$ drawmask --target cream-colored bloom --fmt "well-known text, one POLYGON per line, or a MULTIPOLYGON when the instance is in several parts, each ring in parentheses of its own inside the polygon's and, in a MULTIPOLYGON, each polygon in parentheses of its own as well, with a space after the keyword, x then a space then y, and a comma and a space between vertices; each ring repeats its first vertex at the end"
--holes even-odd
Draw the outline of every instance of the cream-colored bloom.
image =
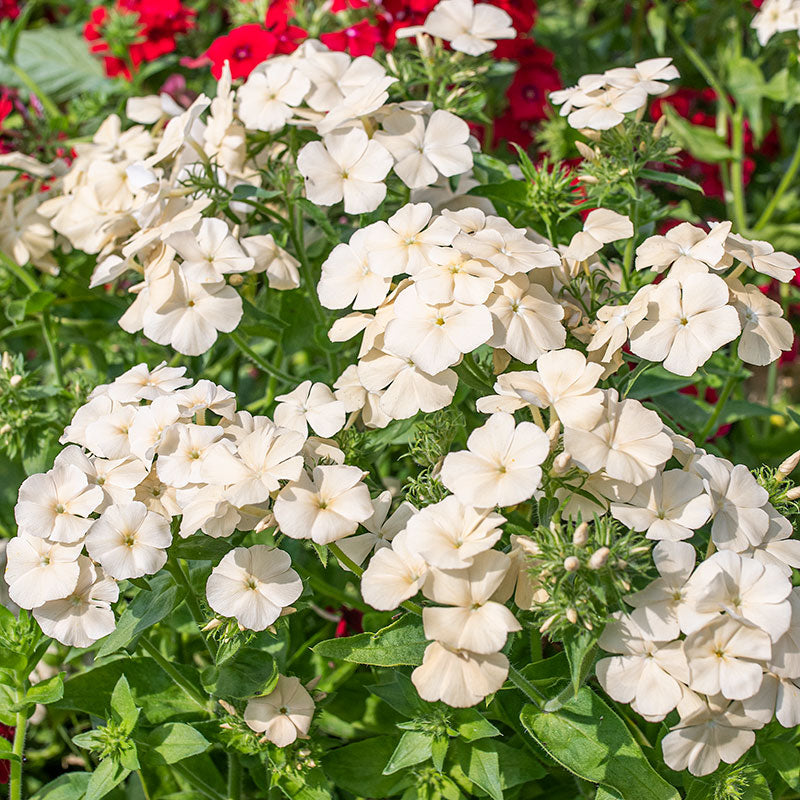
POLYGON ((549 453, 549 441, 542 429, 530 422, 515 423, 514 416, 504 413, 492 414, 484 425, 472 431, 467 442, 467 451, 450 452, 444 459, 441 472, 441 482, 463 502, 482 508, 515 505, 532 497, 538 488, 542 477, 541 465, 549 453))
POLYGON ((637 485, 651 479, 672 454, 672 442, 663 429, 663 424, 657 413, 647 409, 634 399, 619 400, 616 390, 607 390, 603 416, 593 429, 586 431, 569 427, 564 429, 564 446, 574 462, 587 472, 594 473, 603 469, 610 478, 637 485))
POLYGON ((615 700, 626 703, 635 702, 638 713, 647 716, 664 716, 677 706, 683 695, 681 684, 689 682, 689 670, 681 641, 658 641, 653 639, 637 625, 632 618, 617 611, 604 629, 598 643, 602 649, 618 655, 600 660, 596 666, 597 677, 604 690, 615 700))
POLYGON ((777 33, 800 29, 800 7, 796 0, 765 0, 753 18, 751 25, 757 33, 759 43, 763 46, 777 33))
POLYGON ((537 372, 513 372, 499 378, 507 378, 509 386, 524 401, 540 408, 551 408, 565 427, 592 429, 602 416, 604 395, 596 386, 603 373, 603 366, 589 363, 580 351, 568 349, 545 352, 536 361, 537 372))
POLYGON ((582 231, 574 235, 565 253, 566 258, 583 261, 599 251, 606 244, 623 239, 627 239, 633 236, 633 224, 628 217, 607 209, 595 209, 587 215, 582 231))
POLYGON ((423 29, 426 33, 449 42, 454 50, 474 56, 494 50, 497 39, 510 39, 516 36, 510 16, 503 10, 487 3, 475 3, 471 0, 440 0, 426 18, 423 29))
POLYGON ((501 653, 482 655, 462 650, 454 650, 438 642, 432 642, 427 648, 423 657, 423 663, 413 671, 411 678, 421 698, 430 702, 441 701, 450 706, 460 708, 473 706, 502 687, 508 674, 509 664, 507 657, 501 653))
POLYGON ((66 598, 51 600, 34 609, 32 613, 45 635, 53 638, 65 645, 82 648, 90 645, 113 631, 115 627, 114 613, 109 605, 118 599, 119 591, 116 583, 104 575, 102 569, 94 566, 89 558, 81 555, 78 560, 80 572, 76 586, 66 598))
POLYGON ((740 625, 746 625, 764 632, 775 643, 788 631, 791 621, 792 611, 789 599, 792 588, 790 580, 776 567, 727 551, 719 551, 699 565, 685 586, 686 600, 678 609, 678 618, 682 631, 689 635, 717 622, 722 615, 730 618, 740 625))
POLYGON ((635 608, 631 616, 638 626, 650 637, 658 641, 670 641, 678 638, 681 632, 678 620, 678 609, 686 598, 685 585, 694 570, 696 555, 694 547, 688 543, 665 540, 659 542, 653 550, 653 560, 660 576, 641 590, 625 597, 626 602, 635 608))
POLYGON ((754 729, 760 728, 761 724, 748 718, 743 712, 739 703, 725 703, 724 698, 718 697, 704 701, 698 698, 690 712, 682 716, 681 720, 661 742, 665 763, 672 769, 678 771, 688 769, 691 774, 699 777, 710 774, 716 770, 721 760, 729 764, 735 763, 755 742, 754 729))
POLYGON ((729 290, 724 281, 716 275, 691 273, 681 281, 667 278, 650 293, 647 316, 632 330, 630 342, 632 353, 654 362, 662 362, 665 369, 678 375, 690 376, 711 357, 715 351, 740 335, 741 328, 736 310, 728 304, 729 290))
POLYGON ((396 535, 404 530, 409 520, 417 513, 417 509, 410 503, 406 501, 401 502, 393 513, 389 515, 392 503, 392 494, 387 490, 372 500, 373 514, 367 519, 361 523, 367 532, 348 537, 340 542, 339 546, 343 553, 357 564, 361 565, 370 553, 390 546, 396 535))
POLYGON ((619 89, 612 87, 602 88, 592 92, 580 92, 571 98, 572 105, 577 108, 569 113, 568 120, 571 127, 579 129, 586 128, 596 130, 607 130, 614 127, 623 121, 626 113, 637 110, 645 105, 647 100, 647 94, 645 90, 637 85, 626 89, 619 89))
POLYGON ((6 552, 6 565, 4 576, 9 588, 9 598, 21 608, 33 609, 49 601, 66 597, 76 588, 80 572, 78 558, 82 549, 81 543, 63 544, 52 542, 40 537, 21 533, 7 541, 6 552))
POLYGON ((449 303, 454 300, 467 305, 475 305, 484 303, 492 292, 496 281, 502 277, 501 273, 487 262, 470 258, 453 247, 437 247, 431 249, 428 254, 429 264, 415 275, 415 284, 418 295, 423 302, 431 304, 449 303))
POLYGON ((293 115, 293 109, 301 103, 311 87, 310 80, 289 61, 276 59, 265 62, 254 70, 237 92, 238 106, 238 116, 248 129, 271 132, 279 131, 293 115))
POLYGON ((505 519, 497 513, 477 510, 473 506, 463 504, 456 496, 451 496, 425 507, 408 521, 406 528, 407 546, 420 555, 430 565, 445 569, 458 569, 470 566, 478 554, 488 550, 499 540, 502 533, 500 527, 505 519))
POLYGON ((377 274, 370 267, 369 229, 359 229, 354 232, 348 243, 339 243, 331 252, 322 265, 321 276, 317 289, 321 304, 327 308, 334 309, 344 308, 352 304, 353 308, 358 310, 375 308, 383 302, 389 292, 391 281, 390 277, 377 274))
POLYGON ((737 352, 739 356, 744 362, 758 366, 764 366, 776 360, 782 352, 791 348, 794 338, 794 333, 791 323, 784 318, 781 306, 764 295, 756 285, 743 286, 731 286, 734 300, 733 305, 738 312, 742 333, 737 352))
POLYGON ((57 466, 49 472, 30 476, 21 485, 14 512, 20 533, 49 539, 54 542, 69 543, 80 541, 94 522, 87 517, 103 502, 103 492, 100 487, 90 485, 86 475, 73 465, 57 466))
POLYGON ((649 268, 659 273, 670 267, 670 277, 678 279, 695 272, 706 273, 709 268, 715 268, 725 257, 724 245, 731 228, 731 222, 726 222, 713 227, 710 233, 687 222, 674 227, 665 234, 652 236, 645 240, 636 250, 636 270, 649 268))
POLYGON ((702 480, 697 476, 681 470, 670 470, 655 475, 651 480, 639 486, 631 499, 625 504, 611 503, 611 514, 625 525, 637 531, 647 531, 647 538, 657 540, 665 539, 676 541, 691 538, 695 531, 707 522, 711 515, 712 503, 710 496, 705 492, 702 480))
POLYGON ((132 502, 125 505, 109 506, 92 526, 86 538, 86 548, 90 557, 101 565, 108 574, 117 580, 135 578, 157 573, 167 561, 166 548, 170 545, 172 538, 168 522, 163 516, 148 510, 142 502, 132 502))
POLYGON ((671 57, 649 59, 636 63, 633 68, 618 68, 607 70, 604 75, 609 84, 618 88, 627 88, 631 86, 638 86, 644 89, 648 95, 660 95, 667 91, 669 87, 664 81, 674 80, 680 77, 678 70, 672 63, 671 57))
POLYGON ((753 696, 761 686, 763 671, 763 664, 771 658, 771 646, 769 636, 761 630, 741 624, 733 619, 721 619, 687 636, 685 643, 685 651, 690 673, 689 686, 695 691, 709 695, 721 694, 728 699, 744 699, 753 696))
POLYGON ((369 518, 373 512, 368 489, 362 481, 364 473, 356 466, 316 466, 311 477, 303 472, 298 481, 287 484, 280 492, 275 502, 273 512, 281 531, 292 538, 301 539, 312 539, 315 543, 324 545, 354 533, 360 523, 369 518))
POLYGON ((420 115, 398 109, 382 121, 383 132, 378 132, 374 138, 388 150, 395 160, 394 171, 407 187, 413 189, 428 186, 436 182, 440 175, 448 177, 468 172, 473 164, 472 151, 467 143, 470 136, 469 128, 466 122, 450 112, 438 109, 426 120, 420 115))
POLYGON ((234 617, 245 628, 258 631, 263 630, 276 621, 284 608, 289 606, 299 598, 303 590, 303 585, 299 575, 291 568, 291 559, 287 552, 264 545, 256 545, 249 547, 237 547, 227 553, 212 571, 206 585, 206 597, 211 608, 217 613, 227 617, 234 617))
POLYGON ((287 251, 276 243, 272 234, 264 234, 245 237, 239 241, 247 254, 254 259, 253 271, 257 273, 266 272, 269 287, 278 290, 285 290, 298 288, 300 284, 299 272, 300 262, 287 251))
POLYGON ((448 304, 431 305, 421 302, 415 286, 410 286, 400 293, 394 303, 395 318, 387 325, 385 339, 386 347, 399 356, 410 359, 421 369, 431 375, 436 375, 457 362, 463 354, 471 352, 489 339, 492 334, 491 316, 485 306, 467 306, 454 301, 448 304))
POLYGON ((525 363, 531 363, 547 351, 562 348, 566 340, 566 331, 561 322, 564 316, 564 309, 553 298, 543 286, 531 282, 526 275, 514 275, 497 283, 487 302, 487 306, 492 315, 493 333, 488 342, 492 347, 505 349, 509 354, 525 363))
POLYGON ((309 426, 320 436, 329 437, 341 430, 345 423, 345 414, 344 405, 336 399, 330 388, 322 383, 313 383, 307 380, 298 385, 292 392, 275 397, 278 404, 275 409, 274 418, 277 425, 296 431, 304 436, 308 435, 309 426))
POLYGON ((394 536, 390 547, 382 547, 375 552, 361 578, 361 592, 364 599, 370 606, 379 610, 392 610, 418 593, 427 577, 429 570, 428 564, 410 544, 408 531, 401 531, 394 536))
POLYGON ((183 231, 172 234, 168 240, 168 245, 172 247, 183 260, 181 270, 189 281, 205 284, 215 284, 223 281, 226 274, 247 272, 254 267, 254 260, 246 254, 237 240, 231 234, 228 225, 225 221, 214 218, 204 218, 196 231, 183 231))
MULTIPOLYGON (((774 250, 773 246, 767 242, 759 240, 749 240, 740 235, 730 233, 724 243, 725 250, 728 255, 756 271, 785 283, 791 281, 800 265, 796 257, 784 252, 774 250)), ((798 6, 798 26, 800 26, 800 6, 798 6)))
POLYGON ((165 360, 151 370, 144 363, 136 365, 115 379, 108 387, 108 395, 112 400, 122 403, 135 403, 141 400, 153 401, 176 390, 184 387, 192 382, 185 375, 186 367, 168 367, 165 360))
POLYGON ((266 695, 249 700, 244 712, 245 723, 254 731, 264 734, 265 739, 279 747, 286 747, 298 738, 307 738, 315 707, 314 701, 296 677, 289 677, 280 675, 273 691, 266 695))
POLYGON ((734 465, 724 459, 711 455, 703 455, 693 462, 691 469, 705 481, 713 503, 713 520, 711 534, 717 548, 740 552, 751 546, 758 546, 769 529, 769 516, 765 508, 769 498, 768 492, 759 484, 744 465, 734 465))
POLYGON ((349 214, 359 214, 375 210, 385 198, 386 187, 383 182, 393 163, 391 155, 381 144, 368 138, 363 130, 354 128, 344 132, 327 133, 322 142, 310 142, 303 147, 297 158, 297 167, 306 180, 306 195, 311 202, 323 206, 330 206, 344 199, 344 211, 349 214))
POLYGON ((792 538, 794 530, 791 522, 785 517, 777 512, 771 504, 767 503, 763 508, 767 512, 769 519, 769 526, 761 541, 757 544, 749 547, 742 551, 741 555, 750 557, 760 561, 777 567, 787 576, 792 576, 792 569, 800 569, 800 540, 792 538))

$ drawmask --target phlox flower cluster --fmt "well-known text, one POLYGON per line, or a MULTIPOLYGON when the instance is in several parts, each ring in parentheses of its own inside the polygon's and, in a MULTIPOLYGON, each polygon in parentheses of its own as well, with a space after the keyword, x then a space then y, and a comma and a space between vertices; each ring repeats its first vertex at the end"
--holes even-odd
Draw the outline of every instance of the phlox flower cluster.
POLYGON ((670 86, 665 82, 679 77, 678 70, 671 64, 672 58, 665 57, 650 59, 637 63, 633 68, 613 68, 601 74, 590 74, 582 76, 577 85, 549 93, 552 104, 560 106, 560 116, 567 116, 568 124, 574 128, 601 131, 610 129, 621 123, 627 114, 645 107, 648 96, 664 94, 670 86))

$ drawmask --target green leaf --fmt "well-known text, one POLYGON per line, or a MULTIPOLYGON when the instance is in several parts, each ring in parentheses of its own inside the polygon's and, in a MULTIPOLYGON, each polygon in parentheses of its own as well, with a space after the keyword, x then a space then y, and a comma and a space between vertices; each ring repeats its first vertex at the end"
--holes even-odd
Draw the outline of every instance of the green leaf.
POLYGON ((696 158, 703 161, 719 162, 731 159, 733 154, 723 139, 711 127, 692 125, 678 115, 676 111, 668 104, 664 104, 663 108, 669 120, 668 131, 682 148, 686 150, 696 158))
POLYGON ((758 744, 758 748, 767 763, 776 770, 788 786, 795 791, 800 791, 800 751, 796 746, 784 741, 776 740, 758 744))
POLYGON ((411 731, 406 731, 402 736, 383 771, 383 775, 390 775, 404 768, 418 764, 431 758, 433 742, 433 734, 411 731))
POLYGON ((480 712, 473 708, 456 710, 451 723, 458 733, 459 737, 469 742, 500 735, 500 731, 483 716, 480 712))
POLYGON ((524 707, 520 718, 524 727, 551 757, 567 769, 587 781, 605 785, 617 791, 624 800, 680 800, 677 791, 659 776, 648 762, 641 749, 624 723, 600 697, 584 686, 575 698, 553 713, 545 713, 530 705, 524 707))
POLYGON ((81 800, 85 793, 91 777, 91 773, 85 772, 69 772, 44 785, 30 797, 30 800, 81 800))
POLYGON ((364 633, 349 637, 326 640, 316 645, 313 649, 316 654, 325 658, 348 661, 354 663, 388 667, 406 665, 417 666, 421 664, 424 651, 429 643, 425 638, 421 618, 411 614, 406 614, 397 621, 375 633, 364 633))
POLYGON ((165 765, 172 764, 204 752, 210 747, 210 743, 202 734, 189 724, 177 723, 164 723, 148 734, 145 740, 147 757, 157 764, 165 765))
POLYGON ((453 748, 456 759, 460 767, 469 780, 485 791, 494 800, 503 800, 503 788, 501 780, 500 763, 500 756, 495 742, 484 740, 467 744, 463 742, 456 740, 453 748))
POLYGON ((661 56, 665 51, 665 47, 667 35, 667 27, 663 17, 658 8, 654 7, 647 12, 646 21, 647 27, 652 37, 656 52, 661 56))
POLYGON ((122 675, 117 682, 112 693, 110 703, 112 712, 115 714, 127 733, 132 732, 137 723, 140 711, 136 705, 131 692, 130 687, 125 675, 122 675))
POLYGON ((448 752, 450 741, 449 736, 444 735, 440 736, 434 736, 431 749, 431 759, 436 770, 442 772, 446 756, 448 752))
POLYGON ((395 670, 390 673, 384 673, 384 679, 389 676, 390 680, 384 680, 381 684, 370 685, 366 687, 370 692, 376 695, 401 714, 410 718, 429 714, 433 705, 423 700, 419 696, 409 677, 399 671, 395 670))
MULTIPOLYGON (((144 718, 151 724, 158 724, 177 715, 197 713, 199 707, 161 668, 154 660, 146 657, 136 657, 116 660, 74 675, 65 681, 63 698, 52 705, 56 708, 85 712, 104 719, 108 710, 108 700, 120 676, 124 674, 128 680, 136 705, 141 708, 144 718)), ((189 683, 197 686, 198 692, 202 693, 195 668, 181 664, 175 664, 175 669, 179 671, 189 683)))
POLYGON ((124 767, 117 761, 111 758, 106 758, 100 762, 97 768, 91 775, 83 800, 99 800, 108 794, 129 775, 131 770, 124 767))
POLYGON ((298 198, 296 202, 303 211, 324 233, 331 243, 339 243, 340 239, 339 235, 333 227, 326 213, 319 207, 305 198, 298 198))
POLYGON ((49 704, 61 699, 64 693, 64 671, 48 679, 35 684, 28 689, 23 700, 23 705, 39 703, 45 705, 49 704))
POLYGON ((570 675, 573 692, 576 696, 592 666, 596 649, 597 634, 583 629, 576 635, 565 638, 564 647, 570 667, 570 675))
MULTIPOLYGON (((86 42, 77 30, 63 27, 45 26, 20 32, 15 57, 16 64, 30 76, 40 89, 56 103, 66 101, 80 94, 97 92, 105 88, 112 88, 113 84, 105 78, 100 60, 90 55, 86 42)), ((0 84, 28 90, 17 75, 8 65, 0 65, 0 84)))
POLYGON ((327 776, 339 789, 349 792, 359 797, 385 798, 398 793, 413 783, 415 778, 407 773, 386 776, 382 774, 382 765, 386 764, 392 755, 398 743, 397 736, 379 736, 370 738, 341 747, 329 750, 322 756, 322 765, 327 776))
POLYGON ((621 800, 621 796, 616 793, 611 791, 604 787, 599 786, 595 795, 595 800, 621 800))
POLYGON ((509 205, 526 207, 529 205, 528 200, 528 185, 525 181, 517 180, 508 180, 503 182, 477 186, 469 190, 467 194, 483 197, 509 205))
POLYGON ((763 74, 759 66, 754 61, 738 55, 728 60, 727 64, 728 74, 727 83, 738 105, 742 107, 752 128, 757 144, 763 138, 764 130, 762 106, 766 88, 763 74))
POLYGON ((278 668, 273 658, 266 652, 245 646, 219 667, 208 667, 202 675, 204 685, 209 692, 219 697, 238 699, 247 698, 267 692, 273 687, 278 677, 278 668))
POLYGON ((631 383, 626 384, 631 388, 624 390, 624 396, 630 398, 644 400, 677 391, 692 384, 694 380, 674 375, 659 365, 653 365, 631 383))
POLYGON ((639 177, 650 181, 674 185, 694 191, 701 194, 705 194, 701 186, 695 182, 678 173, 663 172, 647 169, 642 169, 638 174, 639 177))
POLYGON ((175 539, 169 550, 170 556, 190 560, 218 562, 232 547, 231 543, 225 538, 214 538, 201 533, 197 533, 185 539, 175 539))
POLYGON ((103 639, 97 654, 99 658, 110 654, 128 645, 141 633, 171 614, 183 598, 183 590, 174 584, 169 574, 160 575, 151 582, 150 591, 140 591, 120 616, 115 630, 108 636, 103 639))
POLYGON ((27 660, 25 656, 20 653, 10 650, 4 649, 0 649, 0 669, 5 669, 13 671, 19 671, 24 670, 27 665, 27 660))

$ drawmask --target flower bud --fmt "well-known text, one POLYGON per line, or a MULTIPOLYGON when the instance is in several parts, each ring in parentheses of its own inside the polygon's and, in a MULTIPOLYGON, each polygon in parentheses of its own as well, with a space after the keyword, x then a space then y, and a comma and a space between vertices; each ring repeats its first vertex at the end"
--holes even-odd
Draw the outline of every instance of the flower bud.
POLYGON ((562 475, 566 473, 569 468, 571 460, 571 455, 566 452, 562 452, 554 458, 551 471, 555 475, 562 475))
POLYGON ((559 439, 560 434, 561 430, 561 424, 559 420, 555 420, 548 428, 546 431, 551 448, 556 445, 559 439))
POLYGON ((611 550, 607 547, 602 547, 593 553, 588 562, 588 567, 593 570, 598 570, 605 566, 611 550))
POLYGON ((586 144, 580 141, 575 141, 576 147, 583 158, 590 161, 594 161, 596 158, 596 154, 594 150, 586 144))
POLYGON ((578 181, 582 183, 593 185, 599 184, 599 179, 594 176, 586 175, 582 175, 578 177, 578 181))
POLYGON ((539 629, 539 633, 545 633, 557 618, 558 614, 553 614, 547 619, 539 629))
POLYGON ((790 490, 786 494, 786 498, 790 500, 795 500, 800 499, 800 486, 796 486, 790 490))
POLYGON ((787 458, 780 464, 776 473, 776 478, 782 479, 794 471, 800 461, 800 450, 799 450, 787 458))
POLYGON ((587 522, 582 522, 574 531, 572 541, 573 545, 577 548, 582 548, 587 544, 589 527, 587 522))
POLYGON ((2 367, 5 371, 9 371, 12 367, 12 361, 10 356, 8 352, 4 351, 2 355, 2 367))
POLYGON ((600 131, 596 131, 592 129, 580 129, 579 132, 587 138, 594 141, 600 141, 602 134, 600 131))
POLYGON ((211 620, 203 627, 202 626, 201 631, 205 632, 212 631, 223 625, 223 621, 215 617, 211 620))
POLYGON ((652 135, 654 140, 659 140, 663 135, 667 120, 666 114, 657 121, 654 127, 652 135))
POLYGON ((628 168, 624 168, 620 170, 619 170, 618 174, 620 177, 624 177, 628 175, 630 171, 628 168))
POLYGON ((568 556, 564 561, 563 565, 565 570, 568 572, 574 572, 580 569, 581 564, 579 559, 575 556, 568 556))
POLYGON ((16 374, 11 377, 9 382, 12 388, 17 387, 23 380, 23 376, 16 374))
POLYGON ((233 716, 237 715, 236 709, 229 703, 224 700, 220 699, 219 698, 218 702, 221 707, 229 714, 233 716))
POLYGON ((0 435, 5 435, 11 432, 12 428, 10 424, 7 423, 0 427, 0 435))
POLYGON ((233 274, 229 276, 228 281, 230 285, 236 287, 242 285, 244 282, 244 277, 240 274, 233 274))
POLYGON ((573 608, 568 608, 565 614, 568 621, 572 624, 576 624, 578 620, 578 616, 577 611, 573 608))

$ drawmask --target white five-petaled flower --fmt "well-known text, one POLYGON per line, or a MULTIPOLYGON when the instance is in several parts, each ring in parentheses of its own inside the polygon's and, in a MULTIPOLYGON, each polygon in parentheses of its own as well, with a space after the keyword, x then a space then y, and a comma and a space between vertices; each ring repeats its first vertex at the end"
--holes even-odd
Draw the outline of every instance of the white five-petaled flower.
POLYGON ((284 608, 288 607, 300 597, 303 587, 300 577, 291 567, 291 559, 287 552, 264 545, 255 545, 248 548, 239 546, 228 552, 213 570, 206 584, 206 595, 210 606, 214 611, 227 617, 234 617, 245 628, 258 631, 263 630, 276 621, 284 608))
POLYGON ((311 83, 308 78, 288 60, 277 60, 265 62, 254 70, 237 92, 238 106, 238 116, 248 129, 272 132, 280 131, 293 114, 292 109, 301 103, 311 88, 311 83))
POLYGON ((449 42, 454 50, 475 56, 491 51, 495 48, 497 39, 510 39, 516 36, 510 16, 503 10, 487 3, 475 3, 471 0, 440 0, 426 18, 423 29, 426 33, 449 42))
POLYGON ((516 424, 513 415, 505 413, 496 413, 491 416, 483 426, 474 430, 468 438, 466 451, 451 452, 445 457, 441 472, 441 481, 463 502, 481 508, 512 506, 532 497, 539 486, 542 475, 541 465, 549 453, 549 441, 542 429, 529 421, 516 424))
POLYGON ((93 560, 100 563, 105 571, 116 580, 135 578, 157 573, 167 561, 166 549, 172 540, 168 521, 161 515, 149 510, 143 503, 135 501, 125 505, 112 505, 95 521, 86 538, 86 550, 93 560))
POLYGON ((297 158, 297 167, 306 180, 306 195, 311 202, 324 206, 333 205, 343 199, 345 213, 358 214, 375 210, 386 196, 386 187, 383 182, 393 163, 392 155, 379 143, 369 139, 363 129, 353 128, 344 132, 327 133, 322 142, 310 142, 303 147, 297 158))
POLYGON ((315 543, 324 545, 354 533, 360 523, 369 518, 373 512, 369 492, 362 480, 364 474, 358 467, 333 465, 315 467, 310 478, 304 471, 296 482, 289 483, 280 491, 274 505, 273 513, 281 531, 292 538, 301 539, 312 539, 315 543))
POLYGON ((633 329, 630 340, 632 353, 654 362, 662 362, 665 369, 678 375, 689 376, 708 360, 715 351, 738 336, 741 330, 738 314, 729 303, 729 288, 719 276, 691 272, 681 281, 667 278, 650 293, 647 316, 633 329))
POLYGON ((379 610, 392 610, 418 593, 427 577, 429 570, 429 565, 410 543, 409 532, 401 531, 392 539, 391 546, 378 549, 371 559, 361 578, 361 592, 364 599, 370 606, 379 610))
POLYGON ((341 430, 345 423, 345 415, 344 404, 336 398, 331 390, 327 385, 306 380, 301 383, 291 393, 276 396, 277 406, 274 414, 275 424, 308 436, 309 425, 320 436, 329 437, 341 430))
POLYGON ((254 267, 254 259, 247 255, 237 240, 231 234, 226 222, 216 218, 204 218, 200 223, 197 231, 182 231, 172 234, 168 240, 169 244, 183 260, 181 269, 189 281, 205 284, 221 282, 226 274, 246 272, 254 267))
POLYGON ((87 476, 73 465, 58 466, 46 473, 33 475, 22 483, 14 513, 20 532, 58 542, 68 543, 80 541, 94 521, 87 518, 103 502, 103 490, 98 486, 89 484, 87 476))
POLYGON ((269 694, 249 699, 244 712, 244 720, 251 729, 264 735, 264 738, 279 747, 286 747, 298 738, 306 738, 315 707, 314 701, 296 677, 289 677, 280 675, 274 689, 269 694))

